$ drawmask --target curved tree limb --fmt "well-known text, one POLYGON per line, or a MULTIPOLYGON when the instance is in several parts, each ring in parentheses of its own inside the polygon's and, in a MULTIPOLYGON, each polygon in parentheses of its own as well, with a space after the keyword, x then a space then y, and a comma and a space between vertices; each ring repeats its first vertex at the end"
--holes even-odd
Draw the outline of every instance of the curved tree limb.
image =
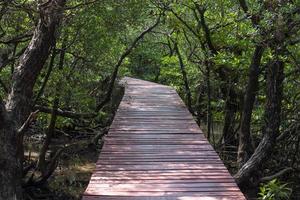
POLYGON ((36 118, 39 111, 39 110, 34 111, 36 112, 32 112, 24 123, 17 131, 17 132, 20 138, 20 135, 23 135, 26 130, 27 130, 34 119, 36 118))
POLYGON ((270 181, 281 176, 283 176, 283 175, 293 171, 293 168, 289 167, 287 168, 286 168, 272 175, 263 177, 260 179, 260 182, 265 182, 270 181))
MULTIPOLYGON (((93 118, 98 114, 94 113, 78 113, 70 111, 62 110, 58 108, 56 112, 57 115, 60 116, 64 117, 77 119, 82 118, 88 119, 89 118, 93 118)), ((53 109, 44 106, 36 105, 34 108, 39 110, 41 112, 51 114, 52 110, 53 109)))
POLYGON ((148 33, 152 31, 160 22, 161 15, 160 15, 154 24, 149 27, 145 30, 137 37, 134 40, 128 48, 122 54, 114 67, 114 71, 113 72, 109 83, 108 90, 104 98, 96 107, 95 111, 96 113, 98 112, 110 101, 114 86, 118 73, 119 69, 123 62, 123 61, 131 52, 136 46, 141 39, 148 33))

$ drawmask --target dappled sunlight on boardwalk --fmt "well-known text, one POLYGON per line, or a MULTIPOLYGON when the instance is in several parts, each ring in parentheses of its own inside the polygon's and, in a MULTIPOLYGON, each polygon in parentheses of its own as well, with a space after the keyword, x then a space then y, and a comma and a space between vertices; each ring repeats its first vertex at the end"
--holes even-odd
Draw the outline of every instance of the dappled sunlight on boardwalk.
POLYGON ((175 91, 170 87, 136 79, 126 78, 122 80, 126 84, 125 94, 106 138, 94 172, 84 195, 83 200, 111 200, 115 199, 122 200, 194 200, 198 199, 205 200, 246 200, 217 154, 210 145, 175 91))

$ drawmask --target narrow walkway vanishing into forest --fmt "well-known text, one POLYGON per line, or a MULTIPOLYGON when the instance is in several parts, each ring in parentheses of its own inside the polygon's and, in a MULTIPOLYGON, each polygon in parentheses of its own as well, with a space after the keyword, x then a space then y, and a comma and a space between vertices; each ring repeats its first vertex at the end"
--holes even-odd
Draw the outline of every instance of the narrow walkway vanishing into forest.
POLYGON ((175 90, 170 87, 146 81, 130 78, 124 78, 125 86, 125 93, 105 141, 93 174, 84 195, 83 200, 111 200, 115 199, 122 200, 192 200, 196 199, 207 200, 246 200, 226 168, 195 122, 175 90))

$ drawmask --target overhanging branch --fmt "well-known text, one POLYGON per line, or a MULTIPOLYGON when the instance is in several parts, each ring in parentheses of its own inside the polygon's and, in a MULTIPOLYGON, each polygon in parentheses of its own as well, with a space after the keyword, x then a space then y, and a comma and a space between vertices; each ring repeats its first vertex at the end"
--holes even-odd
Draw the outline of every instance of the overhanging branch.
POLYGON ((114 67, 114 70, 109 84, 108 91, 105 96, 105 97, 97 106, 95 110, 96 114, 98 112, 110 101, 116 79, 118 74, 119 68, 122 65, 123 61, 131 52, 136 46, 141 39, 148 33, 152 31, 159 23, 160 21, 161 15, 160 15, 154 24, 149 27, 145 30, 137 37, 135 39, 131 44, 120 57, 118 61, 114 67))
MULTIPOLYGON (((66 111, 59 109, 56 112, 56 113, 59 117, 60 116, 64 117, 77 119, 81 118, 88 119, 93 118, 98 114, 94 113, 78 113, 70 111, 66 111)), ((39 110, 41 112, 50 114, 52 111, 52 109, 44 106, 36 105, 34 108, 39 110)))
POLYGON ((272 175, 268 176, 266 176, 260 179, 260 182, 265 182, 270 181, 283 175, 292 171, 293 171, 293 168, 289 167, 287 168, 286 168, 272 175))

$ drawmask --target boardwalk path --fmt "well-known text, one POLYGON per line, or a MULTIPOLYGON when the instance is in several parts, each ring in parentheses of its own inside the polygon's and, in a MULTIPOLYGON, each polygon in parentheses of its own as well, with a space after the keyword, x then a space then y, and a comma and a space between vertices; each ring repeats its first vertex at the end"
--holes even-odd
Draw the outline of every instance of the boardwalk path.
POLYGON ((221 160, 208 142, 188 111, 175 90, 169 87, 137 79, 125 78, 126 84, 125 94, 107 136, 96 167, 83 198, 85 200, 111 200, 115 199, 122 200, 193 200, 197 199, 206 200, 241 200, 245 199, 221 160))

